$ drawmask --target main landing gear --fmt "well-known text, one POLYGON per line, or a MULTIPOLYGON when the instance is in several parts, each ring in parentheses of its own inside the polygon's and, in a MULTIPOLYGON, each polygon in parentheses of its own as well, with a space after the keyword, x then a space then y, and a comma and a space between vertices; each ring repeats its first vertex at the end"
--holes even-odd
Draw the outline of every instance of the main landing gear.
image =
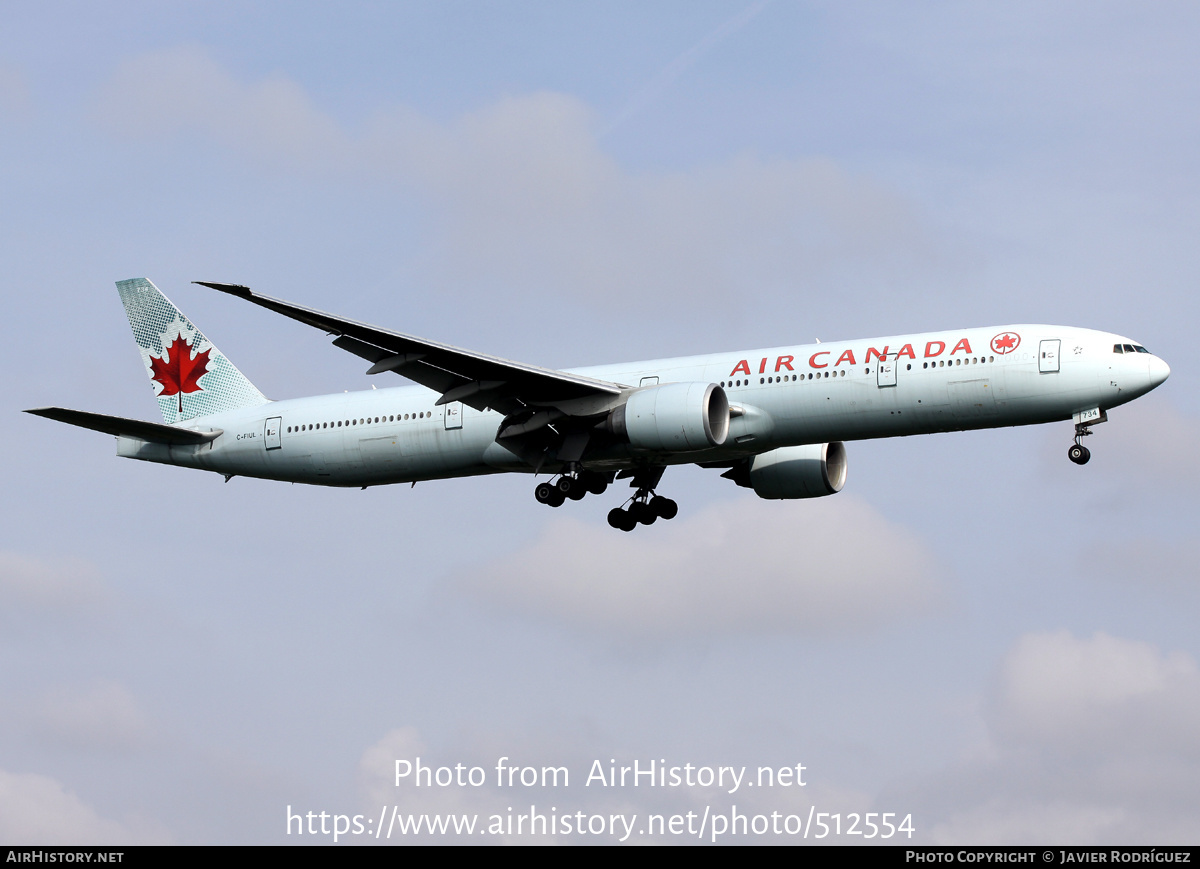
POLYGON ((600 495, 607 489, 608 479, 605 475, 583 471, 572 475, 564 474, 553 482, 543 482, 535 487, 535 497, 538 502, 555 507, 561 506, 566 499, 580 500, 588 494, 600 495))
MULTIPOLYGON (((654 489, 661 478, 663 467, 622 471, 620 476, 632 478, 631 485, 636 487, 635 495, 623 506, 611 510, 607 516, 610 527, 628 532, 639 524, 650 525, 659 519, 670 520, 678 514, 678 505, 674 500, 656 495, 654 489)), ((614 474, 580 470, 569 470, 556 479, 538 484, 535 488, 535 498, 541 503, 556 507, 561 506, 566 499, 579 500, 589 494, 603 494, 614 474)))
POLYGON ((1082 445, 1081 440, 1084 437, 1092 434, 1089 425, 1084 423, 1077 423, 1075 426, 1075 443, 1068 449, 1068 456, 1071 461, 1078 465, 1084 465, 1090 460, 1090 451, 1082 445))
POLYGON ((638 524, 651 525, 659 518, 669 521, 678 514, 678 505, 674 500, 653 494, 652 490, 639 488, 626 509, 615 508, 608 513, 608 522, 611 527, 627 532, 631 531, 638 524))

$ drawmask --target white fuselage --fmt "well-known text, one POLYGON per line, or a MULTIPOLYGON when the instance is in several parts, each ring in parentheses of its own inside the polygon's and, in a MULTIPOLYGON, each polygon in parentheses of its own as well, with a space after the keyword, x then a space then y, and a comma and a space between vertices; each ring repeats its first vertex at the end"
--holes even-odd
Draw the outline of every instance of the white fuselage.
MULTIPOLYGON (((1131 346, 1131 340, 1114 334, 1069 327, 1020 325, 726 353, 579 369, 577 373, 634 387, 688 381, 720 384, 735 411, 724 446, 700 451, 652 455, 617 446, 585 456, 585 467, 612 471, 642 463, 672 464, 734 460, 784 446, 1052 422, 1124 404, 1159 385, 1170 371, 1162 360, 1147 352, 1114 352, 1114 345, 1131 346)), ((222 429, 222 434, 207 445, 169 446, 121 436, 119 455, 237 475, 333 486, 363 486, 534 469, 495 442, 502 416, 454 403, 437 407, 438 394, 419 385, 285 400, 189 420, 182 427, 203 431, 222 429)))

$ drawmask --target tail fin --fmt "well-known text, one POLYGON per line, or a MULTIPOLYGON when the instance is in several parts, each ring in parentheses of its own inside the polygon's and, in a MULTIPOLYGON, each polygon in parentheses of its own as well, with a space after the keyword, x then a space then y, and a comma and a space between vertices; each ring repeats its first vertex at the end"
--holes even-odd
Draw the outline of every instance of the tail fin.
POLYGON ((222 411, 267 403, 267 399, 148 279, 140 278, 117 282, 117 287, 165 422, 169 424, 222 411))

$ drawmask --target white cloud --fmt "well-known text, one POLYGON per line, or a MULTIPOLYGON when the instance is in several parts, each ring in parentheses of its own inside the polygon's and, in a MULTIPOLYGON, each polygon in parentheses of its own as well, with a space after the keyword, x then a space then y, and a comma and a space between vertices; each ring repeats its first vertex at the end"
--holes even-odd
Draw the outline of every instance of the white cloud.
POLYGON ((1106 755, 1111 749, 1184 752, 1200 759, 1200 669, 1191 657, 1181 652, 1164 655, 1151 644, 1115 638, 1099 632, 1089 640, 1078 640, 1065 630, 1056 633, 1029 635, 1019 641, 1003 665, 995 709, 997 727, 1010 739, 1072 752, 1093 751, 1106 755))
POLYGON ((392 730, 364 751, 359 764, 360 782, 369 806, 395 802, 397 795, 395 772, 395 761, 399 759, 414 759, 425 755, 428 763, 429 753, 428 748, 415 727, 405 727, 392 730))
POLYGON ((307 169, 376 185, 382 181, 414 195, 428 206, 442 228, 433 250, 441 270, 459 282, 520 287, 524 294, 574 298, 587 304, 729 301, 733 297, 762 299, 824 286, 845 290, 847 278, 873 274, 887 282, 924 270, 938 255, 920 228, 921 220, 898 194, 827 159, 765 159, 748 154, 721 164, 675 173, 629 173, 600 148, 594 114, 574 96, 544 92, 508 97, 445 124, 402 106, 382 111, 357 130, 346 130, 315 106, 299 85, 279 76, 252 83, 241 82, 199 49, 184 47, 153 53, 126 62, 98 94, 95 117, 119 135, 138 139, 196 133, 235 153, 254 155, 274 168, 307 169))
POLYGON ((76 559, 46 559, 0 550, 0 607, 9 612, 17 608, 39 610, 81 610, 91 608, 105 600, 107 593, 92 564, 76 559))
POLYGON ((113 78, 101 90, 94 112, 97 119, 119 136, 135 140, 161 140, 162 136, 199 130, 226 146, 295 161, 342 157, 346 143, 333 122, 318 112, 299 86, 278 76, 245 86, 197 47, 182 47, 143 55, 120 64, 113 78))
MULTIPOLYGON (((401 834, 395 825, 392 811, 404 816, 437 815, 478 815, 479 829, 486 827, 490 815, 512 806, 516 798, 495 786, 493 767, 496 758, 478 759, 477 749, 461 745, 452 759, 432 753, 415 726, 393 729, 365 751, 361 759, 359 769, 364 811, 372 818, 380 818, 381 807, 385 807, 387 820, 381 835, 387 842, 463 841, 468 834, 401 834), (469 775, 472 767, 480 767, 487 774, 480 786, 452 784, 441 787, 433 778, 439 768, 452 769, 461 763, 465 770, 452 775, 469 775), (397 761, 409 762, 408 774, 397 782, 397 761), (425 779, 418 774, 418 764, 430 771, 425 779)), ((539 803, 552 795, 539 788, 521 790, 519 799, 527 805, 530 798, 539 803)), ((511 836, 494 836, 489 841, 511 841, 511 836)))
POLYGON ((95 810, 53 778, 33 773, 18 774, 0 770, 0 840, 10 845, 104 845, 169 844, 170 836, 156 824, 140 821, 122 823, 99 816, 95 810))
POLYGON ((548 524, 541 538, 528 548, 484 565, 456 580, 459 587, 480 598, 520 612, 603 631, 654 637, 684 634, 791 632, 821 634, 861 628, 924 610, 935 596, 939 571, 932 555, 914 534, 884 518, 868 504, 845 494, 810 502, 761 501, 750 497, 713 506, 698 514, 624 534, 563 517, 548 524))
POLYGON ((1005 658, 987 706, 990 739, 985 760, 966 765, 930 783, 933 840, 941 844, 1071 843, 1076 844, 1190 842, 1200 833, 1194 808, 1200 801, 1200 669, 1193 658, 1181 652, 1165 654, 1151 644, 1099 634, 1083 640, 1061 631, 1022 636, 1005 658))
POLYGON ((125 686, 110 680, 98 680, 85 687, 60 687, 47 693, 36 706, 36 720, 43 735, 69 745, 92 748, 115 749, 128 749, 144 741, 150 735, 150 728, 145 715, 135 697, 125 686))

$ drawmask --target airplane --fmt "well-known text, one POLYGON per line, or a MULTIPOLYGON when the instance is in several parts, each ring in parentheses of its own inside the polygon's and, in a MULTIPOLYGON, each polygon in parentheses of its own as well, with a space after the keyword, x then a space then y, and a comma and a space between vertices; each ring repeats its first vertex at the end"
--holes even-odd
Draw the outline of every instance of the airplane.
POLYGON ((117 287, 163 416, 162 424, 56 407, 32 408, 28 413, 116 436, 120 457, 208 470, 221 474, 338 487, 362 487, 509 472, 549 475, 534 488, 537 501, 555 507, 603 491, 616 480, 628 479, 634 494, 608 514, 609 525, 622 531, 676 517, 679 505, 656 491, 668 465, 699 464, 766 499, 813 498, 839 493, 847 479, 846 441, 1073 420, 1076 435, 1067 456, 1081 466, 1091 457, 1081 440, 1114 409, 1150 391, 1168 379, 1170 367, 1142 345, 1120 335, 1074 327, 1011 325, 784 347, 567 370, 541 368, 398 333, 261 295, 242 285, 195 281, 332 334, 334 345, 371 363, 365 374, 397 373, 417 385, 274 401, 267 399, 148 279, 118 281, 117 287))

